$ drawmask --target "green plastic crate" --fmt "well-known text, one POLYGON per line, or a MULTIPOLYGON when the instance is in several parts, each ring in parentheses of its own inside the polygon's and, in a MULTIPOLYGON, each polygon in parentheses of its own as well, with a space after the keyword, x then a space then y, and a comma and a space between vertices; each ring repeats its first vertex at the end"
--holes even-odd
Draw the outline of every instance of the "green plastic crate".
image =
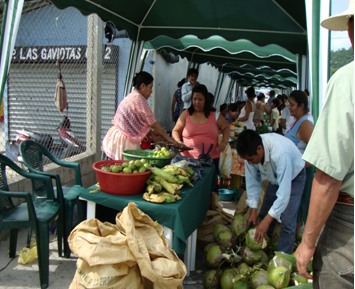
POLYGON ((170 159, 170 157, 162 158, 157 157, 153 157, 154 151, 142 150, 124 150, 122 153, 124 157, 124 160, 133 160, 133 161, 137 160, 146 159, 149 164, 153 165, 153 164, 160 168, 163 167, 169 163, 170 159), (153 156, 152 157, 148 157, 151 156, 153 156))

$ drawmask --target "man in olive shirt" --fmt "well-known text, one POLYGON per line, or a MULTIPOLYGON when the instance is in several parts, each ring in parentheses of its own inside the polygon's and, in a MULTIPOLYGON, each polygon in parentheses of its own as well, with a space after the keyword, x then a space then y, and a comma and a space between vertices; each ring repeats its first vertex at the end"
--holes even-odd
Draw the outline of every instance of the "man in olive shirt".
MULTIPOLYGON (((317 168, 313 183, 308 217, 302 241, 296 252, 297 266, 300 274, 308 278, 312 278, 305 269, 313 256, 313 288, 354 288, 354 62, 351 63, 338 70, 329 81, 326 92, 325 103, 303 157, 303 159, 317 168), (316 248, 315 242, 324 224, 325 225, 316 248)), ((354 50, 354 13, 353 0, 350 0, 349 9, 339 15, 333 16, 323 21, 322 26, 331 30, 348 30, 349 37, 354 50)))

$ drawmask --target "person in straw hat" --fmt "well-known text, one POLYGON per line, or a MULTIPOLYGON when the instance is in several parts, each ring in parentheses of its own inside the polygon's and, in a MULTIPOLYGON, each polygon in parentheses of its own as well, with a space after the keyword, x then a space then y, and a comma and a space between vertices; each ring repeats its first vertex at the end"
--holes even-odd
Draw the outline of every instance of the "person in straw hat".
MULTIPOLYGON (((303 159, 317 168, 313 183, 308 217, 301 243, 296 252, 297 266, 300 274, 308 278, 312 278, 305 268, 313 256, 313 288, 354 288, 354 143, 354 61, 338 70, 329 81, 326 92, 325 103, 303 157, 303 159), (324 224, 323 231, 315 248, 315 242, 324 224), (343 111, 338 110, 340 103, 343 111)), ((354 50, 354 1, 350 0, 349 8, 342 13, 325 19, 320 25, 330 30, 347 30, 353 48, 354 50)))

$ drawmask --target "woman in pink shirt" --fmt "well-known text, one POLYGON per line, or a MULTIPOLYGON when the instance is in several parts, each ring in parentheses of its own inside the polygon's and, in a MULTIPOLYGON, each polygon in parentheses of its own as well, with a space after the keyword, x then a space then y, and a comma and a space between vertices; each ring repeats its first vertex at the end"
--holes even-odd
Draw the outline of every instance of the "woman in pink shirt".
POLYGON ((122 151, 129 149, 140 149, 140 143, 147 134, 151 135, 155 141, 160 139, 160 135, 166 140, 170 142, 176 142, 173 138, 168 135, 157 121, 147 102, 152 92, 153 82, 153 77, 148 73, 143 71, 137 74, 133 79, 134 90, 124 98, 118 107, 114 118, 112 121, 113 125, 106 134, 102 144, 102 149, 108 158, 118 160, 123 160, 122 151))
POLYGON ((191 157, 197 159, 202 152, 201 148, 201 144, 204 143, 205 153, 210 146, 210 143, 214 145, 210 153, 211 156, 214 161, 217 168, 220 154, 220 152, 224 151, 229 139, 229 126, 224 117, 220 114, 217 120, 215 118, 215 109, 210 104, 207 95, 207 88, 203 85, 196 85, 192 90, 192 102, 190 107, 181 114, 172 132, 172 136, 176 141, 181 142, 181 135, 183 138, 183 142, 186 146, 194 148, 193 150, 187 151, 183 151, 181 154, 186 157, 191 157), (218 146, 218 129, 223 133, 223 141, 218 146))

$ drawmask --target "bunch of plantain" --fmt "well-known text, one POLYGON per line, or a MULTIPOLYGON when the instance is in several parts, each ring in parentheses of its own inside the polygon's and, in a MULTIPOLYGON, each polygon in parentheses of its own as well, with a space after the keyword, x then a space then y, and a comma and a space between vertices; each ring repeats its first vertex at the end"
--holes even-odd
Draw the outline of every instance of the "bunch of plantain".
POLYGON ((179 195, 184 184, 192 185, 190 181, 193 180, 193 172, 191 168, 180 168, 170 165, 168 165, 161 169, 154 167, 148 168, 152 173, 148 179, 146 183, 147 184, 146 191, 143 195, 143 199, 150 202, 159 203, 172 203, 177 201, 181 199, 179 195))

